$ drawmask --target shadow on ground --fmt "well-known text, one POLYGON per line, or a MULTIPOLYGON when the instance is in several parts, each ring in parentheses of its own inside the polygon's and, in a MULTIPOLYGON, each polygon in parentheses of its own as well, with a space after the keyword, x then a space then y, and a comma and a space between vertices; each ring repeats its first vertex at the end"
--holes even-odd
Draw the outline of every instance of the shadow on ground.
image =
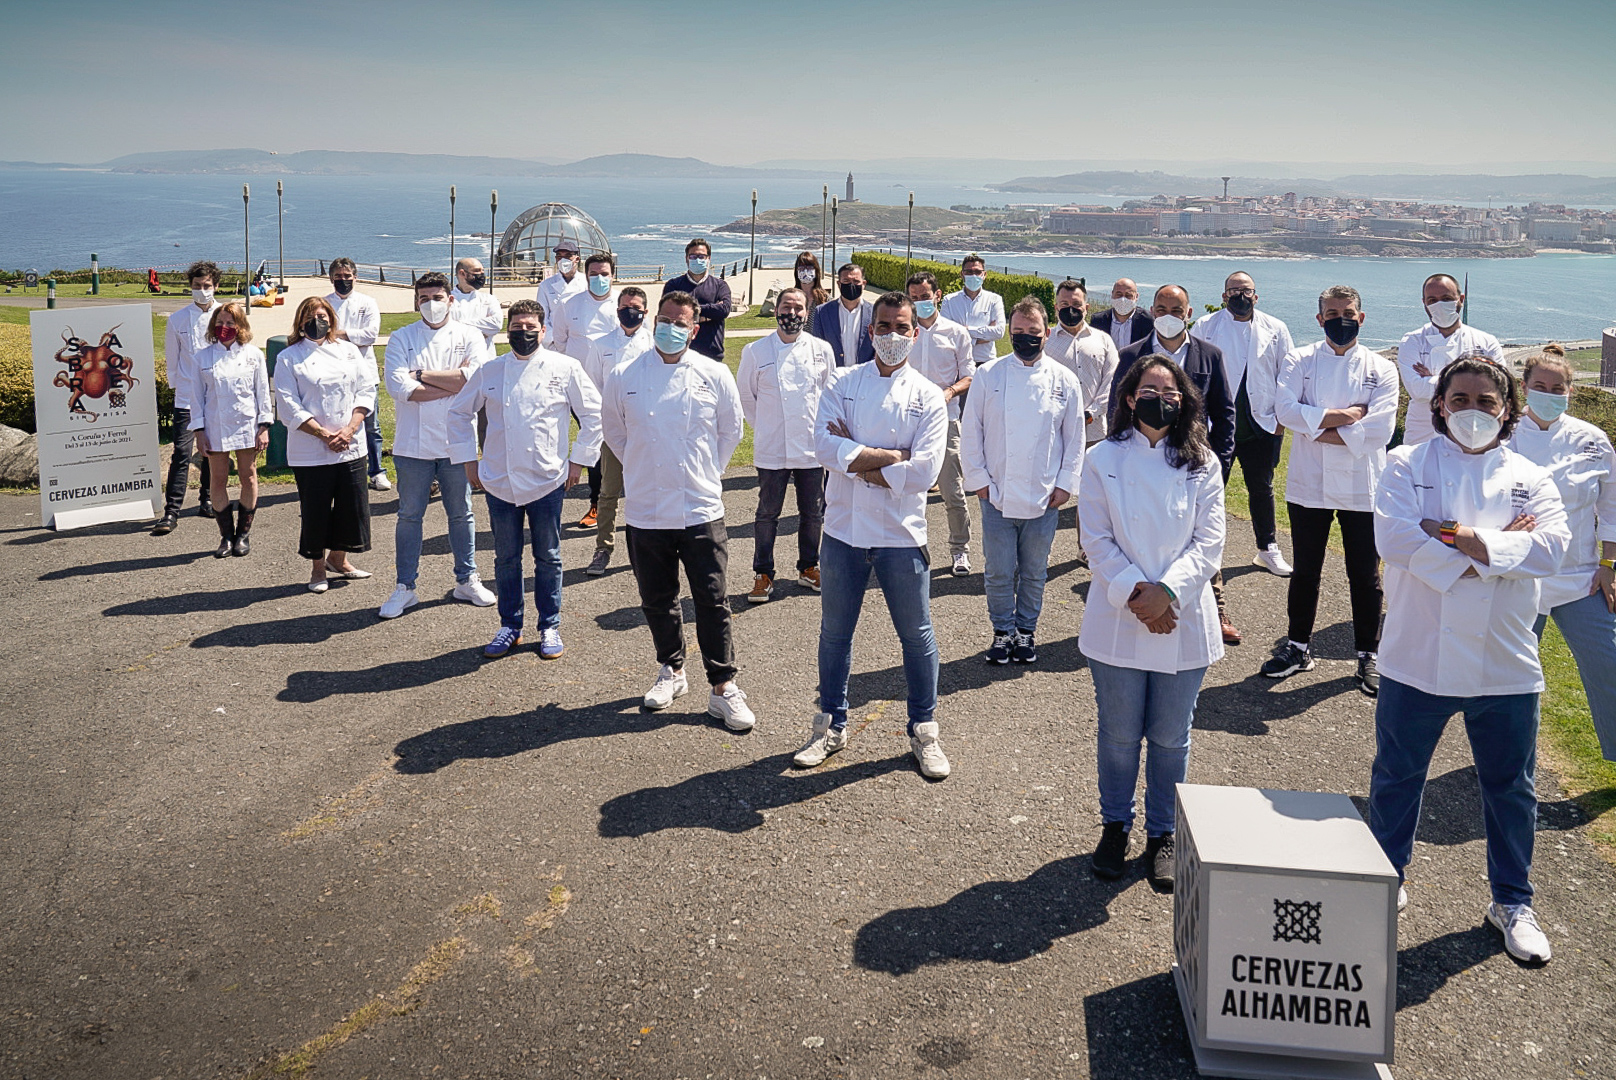
MULTIPOLYGON (((489 717, 441 726, 403 740, 395 748, 394 770, 406 774, 434 773, 461 760, 506 758, 574 739, 603 737, 620 734, 647 733, 673 725, 703 725, 714 722, 703 714, 641 712, 639 696, 578 709, 563 709, 553 703, 519 714, 489 717)), ((450 655, 439 659, 452 667, 459 663, 450 655)))

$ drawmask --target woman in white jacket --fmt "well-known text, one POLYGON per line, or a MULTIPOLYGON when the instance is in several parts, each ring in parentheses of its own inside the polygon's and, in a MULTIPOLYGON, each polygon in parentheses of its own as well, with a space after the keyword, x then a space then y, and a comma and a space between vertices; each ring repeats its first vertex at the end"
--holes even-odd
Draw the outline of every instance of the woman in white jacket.
POLYGON ((1170 889, 1173 882, 1177 783, 1185 781, 1194 708, 1207 667, 1224 654, 1220 624, 1210 582, 1221 561, 1225 537, 1224 497, 1220 465, 1208 443, 1200 394, 1187 374, 1167 357, 1156 353, 1137 362, 1119 385, 1109 436, 1089 450, 1078 491, 1081 537, 1093 576, 1078 642, 1093 677, 1099 713, 1098 775, 1103 833, 1093 857, 1093 871, 1102 878, 1117 879, 1124 873, 1143 740, 1148 743, 1145 766, 1146 869, 1155 886, 1170 889))
POLYGON ((236 300, 214 309, 205 336, 207 344, 196 356, 190 420, 198 451, 208 455, 212 505, 216 508, 220 538, 215 557, 246 556, 250 551, 249 535, 255 517, 258 493, 257 456, 266 448, 274 413, 263 352, 251 344, 252 335, 245 306, 236 300), (240 483, 240 500, 230 504, 227 487, 232 453, 240 483))

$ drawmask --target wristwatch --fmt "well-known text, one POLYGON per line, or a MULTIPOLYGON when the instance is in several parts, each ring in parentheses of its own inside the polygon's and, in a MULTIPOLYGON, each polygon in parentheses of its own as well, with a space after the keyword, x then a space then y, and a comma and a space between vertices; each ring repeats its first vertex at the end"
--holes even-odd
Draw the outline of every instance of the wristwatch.
POLYGON ((1602 559, 1598 562, 1600 567, 1616 571, 1616 559, 1602 559))
POLYGON ((1459 524, 1456 520, 1451 519, 1441 522, 1439 527, 1441 542, 1450 547, 1456 547, 1456 536, 1459 524))

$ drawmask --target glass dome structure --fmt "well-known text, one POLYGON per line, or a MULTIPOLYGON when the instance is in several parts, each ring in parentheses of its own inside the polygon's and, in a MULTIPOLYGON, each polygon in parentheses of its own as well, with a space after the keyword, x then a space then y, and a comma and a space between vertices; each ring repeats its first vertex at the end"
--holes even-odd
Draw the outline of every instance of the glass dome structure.
POLYGON ((536 268, 540 264, 554 264, 553 249, 560 240, 572 241, 582 257, 610 251, 610 243, 605 233, 590 215, 568 203, 548 202, 527 209, 517 216, 503 232, 496 253, 495 266, 514 268, 536 268))

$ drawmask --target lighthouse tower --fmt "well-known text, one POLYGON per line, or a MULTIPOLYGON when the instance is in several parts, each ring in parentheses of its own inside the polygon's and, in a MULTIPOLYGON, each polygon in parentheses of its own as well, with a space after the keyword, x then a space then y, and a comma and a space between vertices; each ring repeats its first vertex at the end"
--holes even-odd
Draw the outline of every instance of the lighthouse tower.
POLYGON ((853 175, 850 171, 846 179, 846 191, 845 202, 852 203, 857 201, 855 197, 854 179, 853 175))

